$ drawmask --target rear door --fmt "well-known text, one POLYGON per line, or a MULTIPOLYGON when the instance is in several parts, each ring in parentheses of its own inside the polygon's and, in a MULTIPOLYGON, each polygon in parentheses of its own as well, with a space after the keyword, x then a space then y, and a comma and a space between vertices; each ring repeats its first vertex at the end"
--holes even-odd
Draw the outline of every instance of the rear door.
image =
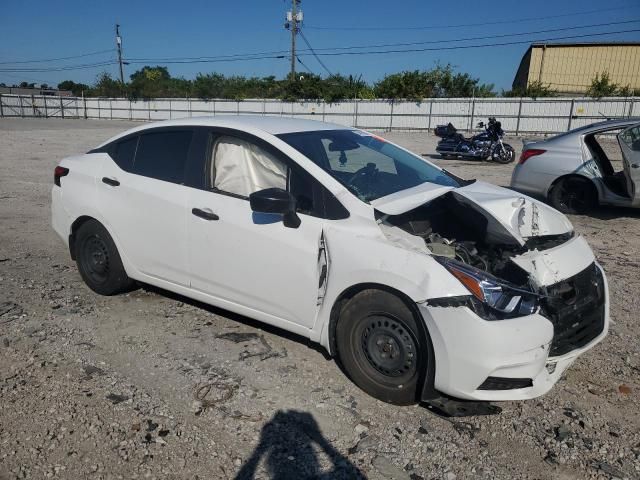
POLYGON ((640 124, 627 128, 618 134, 618 141, 622 151, 625 176, 627 180, 627 188, 632 200, 632 206, 640 206, 640 124))
POLYGON ((193 135, 193 128, 172 128, 150 129, 116 142, 110 146, 108 153, 115 160, 104 162, 98 185, 100 208, 110 229, 117 239, 123 255, 144 275, 188 287, 186 232, 186 204, 188 187, 184 186, 185 169, 193 135))

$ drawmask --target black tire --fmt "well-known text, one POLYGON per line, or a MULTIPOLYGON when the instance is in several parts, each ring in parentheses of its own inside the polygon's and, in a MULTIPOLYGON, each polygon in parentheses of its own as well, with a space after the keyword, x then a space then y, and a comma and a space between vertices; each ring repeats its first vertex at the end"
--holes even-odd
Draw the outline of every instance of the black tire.
POLYGON ((456 159, 457 157, 456 155, 446 154, 440 154, 442 159, 448 160, 451 159, 456 159))
POLYGON ((507 164, 513 162, 515 158, 515 151, 511 145, 504 143, 504 152, 499 144, 495 146, 491 154, 487 160, 492 161, 496 163, 503 164, 507 164))
POLYGON ((553 186, 548 196, 549 203, 560 212, 570 214, 586 214, 593 210, 598 204, 598 196, 595 187, 591 181, 585 178, 577 177, 569 177, 560 180, 553 186))
POLYGON ((347 374, 356 385, 370 395, 380 400, 397 405, 410 405, 419 402, 418 388, 423 375, 427 370, 427 361, 429 357, 429 340, 425 339, 411 311, 399 297, 389 292, 370 289, 358 293, 342 307, 336 327, 336 341, 338 357, 347 374))
POLYGON ((89 220, 80 226, 75 235, 74 245, 76 262, 81 276, 89 288, 99 294, 109 296, 131 289, 134 283, 127 275, 114 242, 105 227, 95 220, 89 220))

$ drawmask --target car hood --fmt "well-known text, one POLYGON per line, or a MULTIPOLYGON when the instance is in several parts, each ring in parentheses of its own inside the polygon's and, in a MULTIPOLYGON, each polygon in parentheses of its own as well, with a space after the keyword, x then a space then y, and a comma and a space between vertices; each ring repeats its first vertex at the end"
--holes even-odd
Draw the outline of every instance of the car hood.
POLYGON ((449 192, 461 203, 481 212, 494 224, 493 232, 496 236, 508 235, 524 246, 527 238, 540 236, 559 235, 571 232, 573 228, 570 222, 563 214, 541 202, 511 190, 480 181, 476 181, 465 186, 456 188, 427 183, 386 196, 371 202, 372 206, 381 213, 388 215, 398 215, 412 210, 449 192))

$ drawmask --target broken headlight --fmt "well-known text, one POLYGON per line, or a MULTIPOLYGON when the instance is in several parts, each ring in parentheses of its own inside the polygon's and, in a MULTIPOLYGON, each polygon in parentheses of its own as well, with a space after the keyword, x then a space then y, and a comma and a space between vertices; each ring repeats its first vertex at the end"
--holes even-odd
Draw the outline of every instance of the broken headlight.
MULTIPOLYGON (((511 284, 475 267, 444 257, 433 257, 463 284, 471 293, 469 305, 479 316, 488 320, 496 320, 523 316, 535 313, 538 308, 538 295, 531 291, 511 284)), ((429 302, 437 306, 437 303, 429 302)))

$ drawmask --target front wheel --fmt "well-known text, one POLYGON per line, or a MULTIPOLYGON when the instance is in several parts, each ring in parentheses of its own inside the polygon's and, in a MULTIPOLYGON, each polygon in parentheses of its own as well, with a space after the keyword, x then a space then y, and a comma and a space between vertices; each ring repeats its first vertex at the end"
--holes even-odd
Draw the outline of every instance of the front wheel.
POLYGON ((492 161, 501 164, 507 164, 513 162, 515 158, 515 152, 513 148, 508 144, 497 144, 494 148, 489 158, 492 161))
POLYGON ((428 340, 422 338, 416 319, 411 311, 400 298, 388 292, 377 290, 365 290, 352 297, 341 310, 336 329, 338 357, 345 371, 355 384, 371 396, 386 402, 399 405, 411 405, 418 401, 419 380, 422 372, 426 372, 428 357, 428 340))

